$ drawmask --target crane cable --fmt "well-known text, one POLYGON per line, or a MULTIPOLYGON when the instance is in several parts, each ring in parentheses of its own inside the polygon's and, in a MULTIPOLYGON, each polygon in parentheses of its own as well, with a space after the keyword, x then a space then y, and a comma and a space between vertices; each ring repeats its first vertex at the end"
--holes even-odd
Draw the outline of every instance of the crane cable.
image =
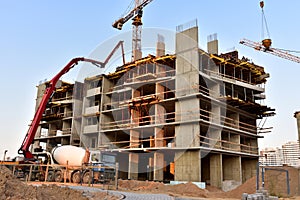
POLYGON ((300 53, 300 51, 298 50, 290 50, 277 48, 275 49, 279 50, 284 51, 292 53, 300 53))
POLYGON ((126 15, 131 9, 132 11, 133 5, 134 7, 135 0, 132 0, 125 11, 124 12, 121 16, 122 17, 126 15))
POLYGON ((261 34, 262 39, 267 39, 263 37, 265 37, 264 31, 266 28, 267 33, 267 37, 270 38, 270 35, 267 22, 264 11, 263 7, 264 9, 264 1, 260 1, 260 6, 262 10, 262 34, 261 32, 262 36, 261 34))
MULTIPOLYGON (((260 6, 262 10, 262 32, 261 34, 262 40, 267 39, 263 37, 265 37, 264 30, 265 28, 267 32, 267 37, 270 38, 270 36, 267 22, 264 11, 264 1, 260 1, 260 6)), ((281 50, 286 52, 295 53, 300 53, 300 51, 296 50, 291 50, 276 48, 277 50, 281 50)))

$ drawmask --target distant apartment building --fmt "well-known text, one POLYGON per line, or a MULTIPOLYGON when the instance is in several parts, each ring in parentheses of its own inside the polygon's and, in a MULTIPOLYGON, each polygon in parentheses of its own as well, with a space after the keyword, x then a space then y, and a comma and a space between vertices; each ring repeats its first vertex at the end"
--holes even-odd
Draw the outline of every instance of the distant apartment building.
POLYGON ((299 159, 300 157, 299 142, 293 141, 289 141, 291 142, 288 142, 283 145, 282 146, 283 160, 283 164, 285 164, 291 166, 299 166, 300 164, 299 159))
POLYGON ((269 166, 282 166, 283 164, 283 156, 282 149, 277 147, 278 148, 273 148, 267 147, 269 148, 265 148, 260 151, 260 156, 259 160, 262 165, 269 166))

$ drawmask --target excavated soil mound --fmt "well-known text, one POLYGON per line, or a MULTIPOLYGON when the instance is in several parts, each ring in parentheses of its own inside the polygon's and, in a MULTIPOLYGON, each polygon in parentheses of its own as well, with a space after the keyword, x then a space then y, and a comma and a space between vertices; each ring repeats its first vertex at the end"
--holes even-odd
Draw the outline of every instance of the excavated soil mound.
MULTIPOLYGON (((265 184, 264 188, 267 190, 270 195, 275 196, 282 197, 295 196, 299 195, 298 190, 299 192, 299 172, 297 168, 291 167, 266 167, 269 168, 265 172, 265 184), (283 170, 287 170, 289 173, 289 177, 290 195, 288 195, 287 190, 287 182, 286 171, 283 170)), ((241 185, 231 191, 225 192, 210 191, 209 187, 207 188, 210 192, 209 195, 211 197, 235 198, 241 198, 243 193, 253 194, 256 193, 256 176, 254 176, 241 185)), ((260 175, 260 188, 262 184, 261 182, 262 178, 260 175)))
POLYGON ((234 189, 223 194, 225 196, 223 197, 237 198, 241 198, 243 193, 253 194, 256 193, 256 175, 248 180, 243 184, 234 189))
POLYGON ((166 193, 173 196, 181 196, 202 197, 208 197, 208 191, 203 189, 198 188, 197 186, 190 182, 185 184, 171 185, 166 185, 162 183, 158 182, 146 181, 126 180, 120 180, 119 183, 119 188, 123 190, 128 190, 145 192, 150 193, 166 193))
POLYGON ((6 199, 15 200, 55 200, 59 199, 64 200, 74 199, 78 200, 97 199, 118 199, 112 196, 107 196, 106 193, 99 192, 95 193, 89 193, 89 198, 87 198, 83 192, 71 189, 66 187, 62 187, 55 185, 42 185, 36 186, 28 185, 13 176, 10 170, 5 167, 0 166, 0 200, 8 200, 6 199))
POLYGON ((141 191, 146 191, 144 190, 151 191, 156 190, 164 188, 164 184, 159 182, 145 181, 127 180, 119 180, 118 185, 119 183, 119 188, 123 189, 124 190, 141 191))
POLYGON ((166 188, 168 188, 169 194, 172 195, 188 196, 195 197, 208 197, 208 191, 204 189, 199 188, 199 187, 194 184, 190 182, 189 182, 185 184, 171 185, 167 185, 166 188))

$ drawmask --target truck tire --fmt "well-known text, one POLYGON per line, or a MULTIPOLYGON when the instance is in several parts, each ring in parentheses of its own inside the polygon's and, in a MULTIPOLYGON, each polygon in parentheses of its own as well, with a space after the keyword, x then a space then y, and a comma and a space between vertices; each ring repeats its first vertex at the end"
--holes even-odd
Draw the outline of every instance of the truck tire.
POLYGON ((52 182, 55 181, 55 175, 54 171, 49 171, 48 173, 47 180, 48 182, 52 182))
POLYGON ((63 180, 64 180, 62 171, 58 170, 60 171, 56 171, 54 175, 54 178, 55 182, 63 182, 63 180))
POLYGON ((37 179, 42 182, 43 181, 45 181, 45 174, 42 172, 41 172, 37 174, 37 179))
POLYGON ((29 173, 26 172, 25 175, 24 179, 25 177, 25 179, 28 178, 28 181, 35 181, 36 179, 36 174, 35 173, 31 173, 31 177, 29 177, 29 173))
POLYGON ((83 177, 82 178, 82 182, 86 184, 91 183, 91 175, 89 171, 85 171, 83 177))
POLYGON ((80 171, 74 171, 71 176, 71 179, 72 183, 80 183, 81 181, 81 175, 80 171))

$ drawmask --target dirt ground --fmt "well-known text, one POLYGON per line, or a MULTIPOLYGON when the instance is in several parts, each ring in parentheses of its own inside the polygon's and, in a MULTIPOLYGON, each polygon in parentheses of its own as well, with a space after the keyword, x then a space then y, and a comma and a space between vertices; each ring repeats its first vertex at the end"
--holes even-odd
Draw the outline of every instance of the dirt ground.
POLYGON ((21 200, 19 199, 28 200, 55 200, 59 199, 66 200, 72 199, 81 200, 87 200, 89 199, 96 200, 100 199, 115 200, 120 198, 113 196, 98 192, 96 193, 92 193, 88 194, 88 198, 82 191, 78 191, 65 187, 61 187, 54 184, 48 185, 42 184, 38 186, 33 186, 25 183, 16 178, 12 175, 10 170, 0 165, 0 200, 8 200, 6 199, 15 200, 21 200))
MULTIPOLYGON (((119 181, 119 187, 121 190, 138 192, 151 193, 166 193, 172 196, 178 196, 199 197, 211 199, 241 199, 243 193, 253 194, 256 193, 256 175, 245 182, 245 183, 234 189, 230 191, 226 192, 214 187, 207 185, 205 189, 201 189, 191 183, 175 185, 165 185, 162 183, 156 182, 125 180, 119 181)), ((269 191, 269 195, 281 197, 281 199, 295 199, 300 200, 299 191, 299 172, 297 168, 289 167, 269 167, 265 172, 265 189, 269 191), (290 195, 288 195, 287 191, 286 172, 282 170, 287 170, 289 173, 290 195)), ((260 177, 260 187, 261 183, 262 177, 260 177)))
MULTIPOLYGON (((37 182, 25 183, 14 177, 8 169, 0 165, 0 200, 11 199, 9 200, 30 199, 42 200, 71 199, 84 200, 89 199, 93 200, 102 199, 112 200, 119 199, 119 197, 113 196, 103 192, 94 193, 90 192, 88 194, 78 190, 74 190, 54 183, 45 185, 44 182, 37 182)), ((240 199, 243 193, 254 194, 256 191, 256 177, 253 177, 233 190, 226 192, 214 187, 207 185, 206 189, 201 189, 192 183, 173 185, 164 184, 159 182, 127 180, 119 180, 118 185, 120 191, 134 192, 139 193, 159 193, 166 194, 177 197, 186 197, 198 199, 199 198, 207 198, 208 200, 217 199, 225 199, 229 200, 240 199)), ((265 170, 265 187, 271 195, 282 197, 281 200, 293 199, 300 200, 300 196, 297 196, 299 191, 298 176, 298 169, 289 167, 283 167, 278 171, 279 167, 274 170, 265 170), (287 196, 286 173, 282 169, 289 171, 289 179, 291 195, 287 196)), ((95 184, 93 187, 103 187, 95 184)), ((114 189, 113 187, 108 189, 114 189)))

